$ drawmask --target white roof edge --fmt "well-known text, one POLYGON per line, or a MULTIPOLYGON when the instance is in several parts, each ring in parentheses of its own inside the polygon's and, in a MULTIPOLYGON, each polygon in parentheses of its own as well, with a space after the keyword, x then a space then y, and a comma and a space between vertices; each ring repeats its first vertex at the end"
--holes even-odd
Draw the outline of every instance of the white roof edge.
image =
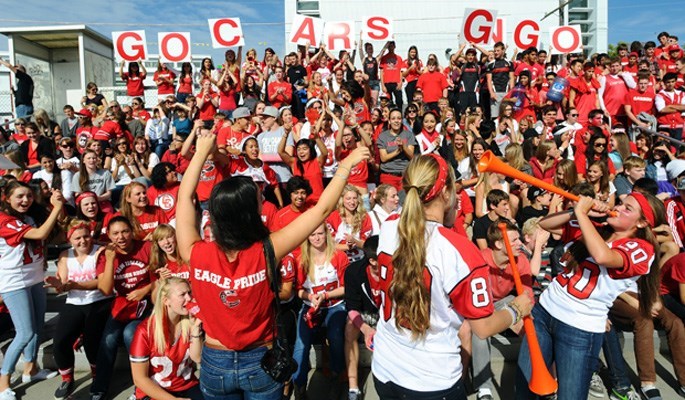
POLYGON ((53 31, 57 32, 64 31, 81 31, 85 32, 99 40, 111 46, 112 42, 110 38, 84 24, 78 24, 76 25, 60 25, 38 26, 28 26, 6 27, 0 27, 0 34, 6 35, 16 33, 42 32, 53 31))

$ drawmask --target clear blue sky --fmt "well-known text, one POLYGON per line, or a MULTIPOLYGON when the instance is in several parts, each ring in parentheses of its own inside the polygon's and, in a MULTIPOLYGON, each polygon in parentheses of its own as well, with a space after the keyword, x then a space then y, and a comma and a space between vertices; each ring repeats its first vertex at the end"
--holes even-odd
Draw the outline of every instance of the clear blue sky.
MULTIPOLYGON (((12 4, 11 13, 3 13, 0 17, 0 26, 52 25, 61 22, 84 23, 107 36, 114 30, 146 29, 148 42, 156 42, 158 31, 191 31, 191 41, 204 45, 192 46, 194 54, 208 54, 220 59, 224 51, 212 49, 206 20, 210 18, 229 17, 241 17, 248 48, 255 47, 261 57, 265 47, 272 47, 280 54, 284 47, 283 25, 284 13, 283 0, 246 0, 242 1, 200 0, 135 1, 131 0, 99 1, 86 0, 20 0, 12 4)), ((681 43, 685 43, 685 25, 682 21, 683 0, 655 0, 651 2, 643 0, 609 0, 609 43, 652 40, 656 40, 656 34, 664 30, 681 37, 681 43)), ((7 40, 0 35, 0 50, 7 50, 7 40)), ((148 44, 148 51, 156 53, 156 44, 148 44)))

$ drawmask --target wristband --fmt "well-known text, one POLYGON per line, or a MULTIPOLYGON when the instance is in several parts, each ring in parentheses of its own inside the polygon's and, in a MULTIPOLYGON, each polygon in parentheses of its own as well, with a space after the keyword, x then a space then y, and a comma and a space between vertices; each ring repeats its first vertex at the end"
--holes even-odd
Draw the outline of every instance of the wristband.
POLYGON ((506 305, 503 309, 509 312, 510 314, 512 319, 510 320, 512 321, 509 327, 510 328, 514 325, 515 325, 517 318, 517 314, 515 310, 511 307, 508 305, 506 305))
POLYGON ((338 168, 342 168, 348 170, 346 171, 351 172, 351 169, 341 164, 340 165, 339 163, 338 168))
POLYGON ((508 305, 511 309, 515 311, 516 315, 516 319, 514 323, 512 325, 517 323, 522 320, 523 315, 522 311, 518 305, 513 301, 512 301, 508 303, 508 305))

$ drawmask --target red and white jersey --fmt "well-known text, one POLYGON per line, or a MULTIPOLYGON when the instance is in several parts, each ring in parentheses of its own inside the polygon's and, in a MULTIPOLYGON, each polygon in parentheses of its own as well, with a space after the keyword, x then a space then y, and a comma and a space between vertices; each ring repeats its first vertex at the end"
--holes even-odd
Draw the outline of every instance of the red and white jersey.
POLYGON ((275 231, 274 227, 275 227, 276 216, 278 212, 277 206, 268 201, 263 201, 262 204, 261 219, 265 226, 271 231, 275 231))
MULTIPOLYGON (((299 252, 299 248, 294 251, 289 253, 282 258, 279 265, 280 266, 281 280, 282 283, 289 283, 295 281, 295 274, 297 267, 297 260, 299 252)), ((297 290, 293 290, 292 296, 286 300, 281 300, 281 305, 290 302, 295 296, 297 290)))
POLYGON ((395 309, 389 298, 394 273, 392 258, 399 244, 398 227, 399 219, 395 218, 384 223, 381 228, 378 250, 378 261, 380 269, 380 284, 382 302, 374 343, 372 370, 375 377, 384 383, 390 381, 399 383, 407 389, 418 391, 436 391, 450 388, 462 377, 462 370, 458 332, 465 318, 474 319, 483 318, 493 314, 494 308, 490 286, 489 268, 476 246, 466 238, 437 223, 429 221, 425 224, 427 234, 426 265, 423 272, 426 286, 430 291, 430 326, 422 340, 413 341, 409 329, 397 329, 395 318, 395 309))
POLYGON ((190 279, 190 266, 186 263, 180 264, 176 261, 172 261, 168 260, 166 267, 170 272, 172 277, 176 277, 188 280, 190 279))
POLYGON ((41 242, 24 240, 24 235, 30 230, 34 228, 35 223, 29 216, 25 217, 25 222, 13 216, 0 212, 0 292, 4 293, 35 285, 43 280, 44 276, 43 266, 44 262, 43 249, 41 242))
MULTIPOLYGON (((353 227, 343 220, 338 210, 334 210, 326 220, 329 229, 336 243, 346 243, 345 235, 350 235, 361 241, 365 241, 370 237, 373 230, 372 222, 370 217, 366 212, 362 221, 362 225, 359 231, 353 234, 353 227)), ((345 251, 350 263, 363 259, 364 255, 363 250, 357 247, 345 251)))
MULTIPOLYGON (((314 279, 312 280, 311 276, 305 272, 301 264, 301 257, 297 258, 296 283, 296 290, 303 289, 312 294, 331 291, 344 286, 344 273, 349 263, 348 259, 344 252, 336 250, 331 260, 322 265, 314 265, 309 268, 314 268, 314 279)), ((345 300, 343 299, 331 299, 321 303, 320 308, 326 308, 334 306, 345 300)), ((302 301, 309 306, 312 304, 307 300, 302 301)))
POLYGON ((654 248, 649 242, 635 238, 625 238, 607 243, 610 248, 620 253, 624 260, 622 268, 607 268, 598 264, 590 257, 580 262, 575 271, 567 271, 558 275, 540 297, 540 303, 551 315, 560 321, 588 332, 600 333, 605 331, 605 325, 609 309, 618 295, 627 291, 640 276, 648 273, 654 257, 654 248))
POLYGON ((256 184, 264 184, 267 186, 278 186, 278 180, 276 174, 266 163, 259 161, 262 165, 256 168, 246 161, 244 157, 242 157, 233 160, 230 165, 230 172, 232 176, 249 176, 256 184))
MULTIPOLYGON (((163 353, 159 353, 154 338, 154 319, 146 318, 137 327, 131 344, 129 358, 132 363, 140 363, 149 362, 148 375, 153 380, 163 389, 170 392, 178 392, 187 390, 197 385, 199 381, 195 374, 195 364, 190 357, 189 351, 190 345, 190 336, 185 341, 181 336, 174 343, 167 337, 167 347, 163 353)), ((136 399, 143 399, 148 395, 136 386, 136 399)))
MULTIPOLYGON (((323 167, 323 176, 326 178, 332 178, 338 168, 338 161, 335 155, 335 147, 336 149, 335 139, 337 132, 335 131, 328 135, 324 135, 320 137, 325 146, 327 150, 327 157, 323 167)), ((318 146, 317 148, 317 157, 320 153, 318 146)))

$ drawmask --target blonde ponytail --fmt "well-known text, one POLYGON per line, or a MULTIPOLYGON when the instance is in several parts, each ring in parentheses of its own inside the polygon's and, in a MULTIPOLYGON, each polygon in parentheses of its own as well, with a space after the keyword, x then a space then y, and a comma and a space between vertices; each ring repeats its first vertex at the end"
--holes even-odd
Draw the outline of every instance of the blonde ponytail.
MULTIPOLYGON (((398 329, 403 327, 411 330, 412 340, 423 338, 430 325, 430 288, 426 287, 423 271, 425 267, 427 246, 426 223, 424 205, 430 203, 434 199, 429 199, 428 203, 423 202, 426 197, 433 188, 438 178, 440 166, 435 157, 427 155, 413 158, 404 174, 402 182, 406 195, 398 226, 399 244, 393 256, 392 261, 394 271, 390 293, 390 297, 396 307, 396 325, 398 329)), ((446 185, 450 191, 453 187, 454 175, 452 169, 448 167, 446 185)))

